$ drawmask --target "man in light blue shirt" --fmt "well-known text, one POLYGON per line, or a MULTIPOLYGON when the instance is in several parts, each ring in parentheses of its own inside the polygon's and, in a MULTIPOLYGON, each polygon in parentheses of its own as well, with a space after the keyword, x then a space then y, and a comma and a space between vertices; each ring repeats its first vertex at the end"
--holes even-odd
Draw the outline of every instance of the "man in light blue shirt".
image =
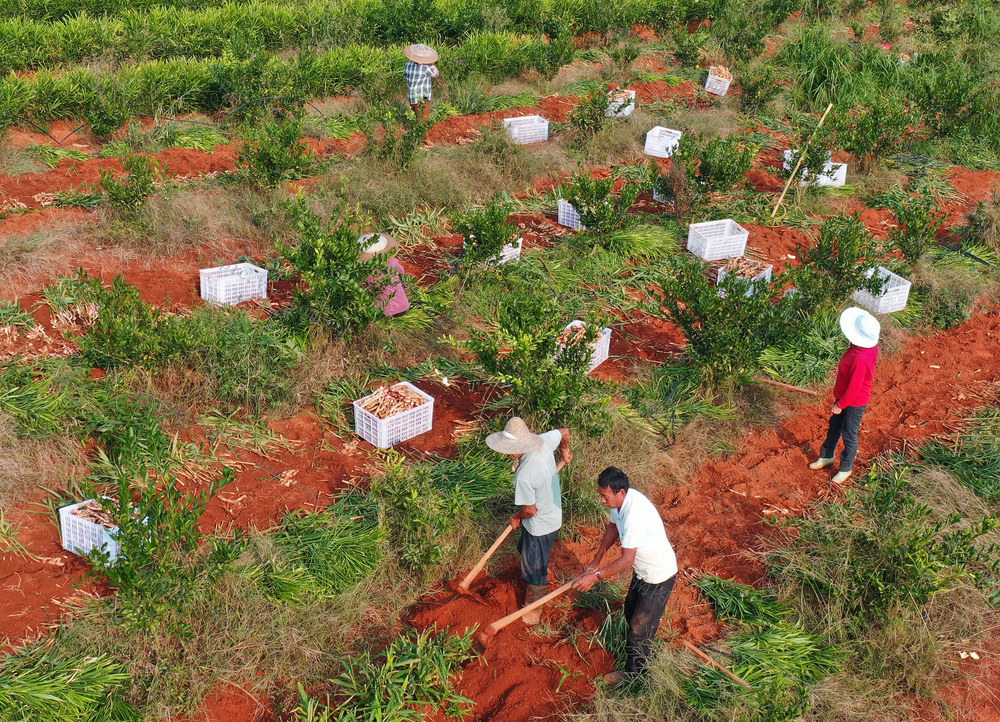
MULTIPOLYGON (((521 418, 513 417, 506 425, 504 431, 489 435, 485 441, 491 449, 515 458, 514 476, 515 490, 514 502, 522 508, 510 518, 510 525, 522 531, 518 546, 521 557, 522 576, 526 583, 525 606, 544 596, 548 588, 548 566, 553 546, 562 522, 561 492, 558 471, 573 459, 569 447, 570 435, 568 429, 551 430, 539 435, 531 432, 521 418), (559 449, 561 461, 556 463, 554 454, 559 449)), ((521 618, 528 625, 537 624, 540 615, 537 609, 521 618)))

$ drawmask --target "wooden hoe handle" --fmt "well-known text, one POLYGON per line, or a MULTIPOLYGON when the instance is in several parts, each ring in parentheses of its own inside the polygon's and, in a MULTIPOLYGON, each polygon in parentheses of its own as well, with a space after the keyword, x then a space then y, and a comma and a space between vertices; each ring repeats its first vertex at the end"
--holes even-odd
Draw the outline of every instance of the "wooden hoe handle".
POLYGON ((523 607, 515 612, 492 623, 484 630, 487 636, 491 637, 498 631, 516 621, 526 614, 543 605, 567 591, 572 587, 576 580, 576 578, 542 597, 536 601, 523 607))
POLYGON ((458 585, 459 589, 464 592, 468 590, 472 581, 479 573, 483 568, 489 559, 513 530, 512 526, 508 525, 493 544, 486 552, 472 569, 458 585))
POLYGON ((686 640, 681 640, 682 644, 690 651, 707 664, 717 669, 723 673, 728 677, 739 684, 749 689, 753 689, 749 684, 726 668, 718 663, 691 643, 686 640))

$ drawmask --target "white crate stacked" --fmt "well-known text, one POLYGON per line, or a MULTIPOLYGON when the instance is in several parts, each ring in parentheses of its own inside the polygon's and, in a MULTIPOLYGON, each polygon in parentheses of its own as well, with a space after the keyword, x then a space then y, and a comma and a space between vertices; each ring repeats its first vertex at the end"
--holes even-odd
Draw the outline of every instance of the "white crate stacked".
POLYGON ((679 131, 660 126, 657 126, 646 133, 644 150, 645 154, 662 158, 668 158, 676 151, 683 133, 679 131))
MULTIPOLYGON (((828 151, 823 171, 815 176, 814 184, 823 187, 843 187, 846 183, 846 179, 848 167, 846 163, 832 163, 832 152, 828 151)), ((795 158, 792 150, 784 150, 783 168, 787 171, 792 169, 795 158)), ((801 172, 803 178, 798 185, 805 187, 810 182, 805 179, 809 169, 803 168, 801 172)))
POLYGON ((353 402, 355 417, 355 433, 377 448, 388 448, 431 430, 433 426, 433 412, 434 398, 408 382, 401 382, 393 386, 404 386, 425 399, 426 403, 411 409, 396 414, 382 420, 360 406, 370 395, 353 402))
POLYGON ((82 556, 86 556, 94 550, 108 552, 110 562, 116 561, 120 551, 119 545, 115 537, 118 531, 117 527, 109 530, 94 522, 80 517, 73 513, 78 508, 94 500, 90 499, 85 501, 59 508, 60 528, 63 549, 82 556))
MULTIPOLYGON (((768 283, 771 281, 773 270, 773 265, 768 264, 766 268, 756 275, 747 280, 751 281, 751 285, 744 295, 748 297, 755 294, 757 290, 757 286, 759 282, 768 283)), ((724 265, 718 269, 716 284, 720 285, 727 274, 724 265)), ((719 289, 719 295, 725 297, 725 289, 719 289)))
POLYGON ((658 189, 654 186, 652 194, 653 200, 660 203, 668 203, 669 201, 668 197, 664 194, 660 193, 658 189))
POLYGON ((707 261, 714 261, 737 257, 744 255, 749 234, 747 230, 731 219, 702 222, 689 225, 687 249, 695 255, 707 261))
POLYGON ((557 220, 560 225, 576 229, 587 230, 582 223, 578 212, 573 205, 563 199, 559 199, 557 205, 557 220))
MULTIPOLYGON (((592 371, 609 358, 611 334, 612 332, 610 328, 603 328, 601 334, 591 345, 593 350, 587 374, 592 371)), ((581 320, 574 320, 564 328, 567 329, 585 326, 585 322, 581 320)))
MULTIPOLYGON (((881 292, 877 295, 872 294, 865 290, 857 290, 851 295, 854 301, 875 313, 885 314, 903 310, 907 305, 911 282, 883 267, 878 267, 877 274, 885 281, 881 292)), ((867 275, 870 279, 875 272, 875 269, 871 269, 867 275)))
POLYGON ((508 135, 516 144, 528 144, 547 141, 549 121, 537 115, 507 118, 503 122, 508 135))
POLYGON ((705 82, 705 88, 706 92, 721 96, 725 96, 730 86, 732 78, 723 77, 717 73, 718 70, 714 65, 710 70, 705 82))
POLYGON ((200 270, 200 292, 202 299, 212 303, 224 305, 234 305, 249 300, 267 297, 267 270, 255 266, 249 263, 239 263, 230 265, 200 270))
POLYGON ((635 100, 636 94, 634 90, 615 90, 608 93, 610 103, 608 108, 605 113, 606 117, 625 117, 631 115, 635 107, 635 100))

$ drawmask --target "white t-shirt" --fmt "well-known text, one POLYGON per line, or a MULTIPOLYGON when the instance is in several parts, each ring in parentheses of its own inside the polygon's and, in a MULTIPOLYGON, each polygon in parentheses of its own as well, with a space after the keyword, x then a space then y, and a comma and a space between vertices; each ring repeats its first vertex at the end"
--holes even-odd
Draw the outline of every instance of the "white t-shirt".
POLYGON ((617 526, 622 549, 637 549, 633 567, 638 578, 650 584, 663 583, 678 572, 675 554, 668 540, 662 520, 656 508, 648 498, 634 489, 629 489, 621 508, 610 510, 610 521, 617 526))
POLYGON ((523 506, 535 505, 538 509, 536 515, 522 521, 523 528, 532 536, 542 536, 558 530, 561 526, 562 518, 560 485, 554 453, 562 441, 562 433, 558 430, 551 430, 539 435, 543 442, 542 450, 523 454, 514 477, 515 485, 515 504, 523 506))

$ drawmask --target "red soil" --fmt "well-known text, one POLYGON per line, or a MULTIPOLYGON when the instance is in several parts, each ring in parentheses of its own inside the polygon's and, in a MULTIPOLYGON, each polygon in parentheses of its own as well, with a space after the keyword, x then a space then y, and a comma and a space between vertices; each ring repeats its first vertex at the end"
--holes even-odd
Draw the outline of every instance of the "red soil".
POLYGON ((275 719, 271 711, 272 706, 267 698, 256 698, 238 685, 226 683, 218 683, 199 707, 199 712, 189 720, 185 717, 179 718, 178 722, 263 722, 275 719))
MULTIPOLYGON (((523 720, 549 717, 552 713, 576 704, 594 694, 593 679, 612 668, 613 658, 598 647, 592 653, 588 647, 590 637, 600 625, 603 615, 593 610, 575 608, 558 599, 543 614, 543 621, 565 630, 552 637, 544 636, 518 621, 498 632, 482 657, 466 666, 456 684, 458 693, 476 701, 469 720, 523 720), (578 650, 564 638, 567 631, 579 634, 578 650)), ((471 591, 483 601, 446 591, 426 600, 409 621, 415 628, 424 629, 432 626, 459 634, 475 626, 481 628, 519 608, 523 602, 523 583, 516 568, 507 567, 497 578, 481 577, 473 583, 471 591)), ((572 563, 556 563, 570 574, 578 573, 583 561, 575 558, 572 563)), ((434 716, 428 719, 443 722, 444 717, 434 716)), ((571 590, 566 596, 576 596, 571 590)))

